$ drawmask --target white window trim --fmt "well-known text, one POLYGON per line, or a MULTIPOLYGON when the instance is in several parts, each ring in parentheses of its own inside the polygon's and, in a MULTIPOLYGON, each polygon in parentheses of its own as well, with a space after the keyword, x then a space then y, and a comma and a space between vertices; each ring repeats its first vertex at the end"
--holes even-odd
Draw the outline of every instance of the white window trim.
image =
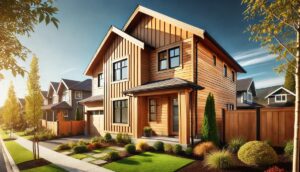
POLYGON ((278 103, 283 103, 287 102, 287 94, 278 94, 276 95, 275 96, 275 102, 278 103), (277 100, 276 98, 280 96, 281 98, 281 100, 277 100), (282 100, 282 97, 285 97, 285 100, 282 100))
POLYGON ((130 73, 129 66, 130 68, 129 60, 128 56, 123 56, 125 57, 118 58, 114 60, 111 61, 111 84, 119 83, 122 82, 129 81, 129 75, 130 77, 129 71, 130 73), (127 79, 120 80, 116 81, 113 80, 114 71, 113 67, 114 63, 124 60, 126 59, 127 61, 127 79))
POLYGON ((82 99, 82 91, 75 91, 74 94, 75 99, 82 99), (75 93, 80 93, 80 95, 81 96, 77 97, 77 94, 75 93))
POLYGON ((97 79, 97 87, 99 88, 103 88, 104 86, 105 79, 104 78, 104 74, 105 73, 101 72, 99 74, 98 72, 97 79), (99 75, 101 75, 102 73, 103 81, 103 86, 100 85, 99 75))

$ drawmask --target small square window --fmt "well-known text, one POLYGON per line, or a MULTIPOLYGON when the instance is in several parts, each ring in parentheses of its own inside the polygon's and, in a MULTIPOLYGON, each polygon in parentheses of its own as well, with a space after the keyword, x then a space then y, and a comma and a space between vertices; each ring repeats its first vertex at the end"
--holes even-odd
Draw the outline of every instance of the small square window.
POLYGON ((224 77, 227 77, 227 67, 228 66, 224 65, 224 77))
POLYGON ((82 99, 82 92, 80 91, 75 91, 75 99, 82 99))
POLYGON ((159 53, 158 56, 159 66, 159 70, 163 70, 167 69, 167 52, 165 51, 163 51, 159 53))
POLYGON ((98 87, 103 87, 104 85, 104 78, 103 73, 99 73, 101 74, 98 74, 98 87))
POLYGON ((170 68, 174 68, 179 66, 180 64, 180 58, 179 47, 175 47, 177 48, 170 49, 169 52, 169 64, 170 68))
POLYGON ((214 66, 216 66, 217 60, 215 55, 213 55, 213 62, 214 66))

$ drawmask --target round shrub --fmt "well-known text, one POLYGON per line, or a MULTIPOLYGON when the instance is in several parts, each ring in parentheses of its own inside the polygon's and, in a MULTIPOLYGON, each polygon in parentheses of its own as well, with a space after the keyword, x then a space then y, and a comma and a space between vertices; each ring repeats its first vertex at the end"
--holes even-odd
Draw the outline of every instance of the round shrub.
POLYGON ((76 146, 73 148, 73 152, 76 153, 83 153, 88 152, 88 149, 86 145, 78 145, 80 146, 76 146))
POLYGON ((185 154, 188 156, 192 156, 193 154, 193 148, 191 147, 187 147, 186 151, 185 149, 185 154))
POLYGON ((123 143, 123 134, 122 133, 118 133, 116 136, 116 142, 119 143, 123 143))
POLYGON ((248 142, 241 147, 238 152, 238 158, 243 162, 248 165, 262 166, 266 165, 270 165, 275 163, 278 161, 278 157, 274 149, 265 142, 259 141, 252 141, 248 142))
POLYGON ((178 155, 182 153, 182 146, 178 144, 176 144, 175 146, 174 144, 173 151, 174 153, 178 155))
POLYGON ((218 169, 225 169, 233 166, 234 161, 233 160, 231 153, 229 151, 221 150, 223 151, 219 151, 213 152, 207 155, 205 159, 205 163, 209 168, 218 169))
POLYGON ((89 144, 88 142, 81 139, 81 141, 80 139, 77 143, 77 146, 85 146, 89 144))
POLYGON ((94 150, 95 148, 96 150, 96 147, 94 143, 91 143, 87 145, 87 149, 90 151, 94 150))
POLYGON ((141 151, 147 151, 149 149, 149 145, 145 142, 143 141, 139 141, 136 145, 136 150, 141 151))
POLYGON ((105 142, 111 142, 112 141, 112 137, 110 133, 106 133, 104 137, 105 142))
POLYGON ((206 154, 211 152, 215 150, 217 150, 217 148, 214 144, 213 142, 203 142, 195 146, 193 150, 193 154, 198 157, 202 157, 206 155, 206 154))
POLYGON ((125 150, 130 154, 134 154, 136 152, 136 148, 135 145, 131 144, 127 144, 125 147, 125 150))
POLYGON ((292 141, 288 141, 285 146, 284 151, 286 156, 291 160, 293 159, 293 141, 291 140, 292 141))
POLYGON ((99 143, 103 142, 103 137, 101 136, 96 136, 92 138, 90 142, 93 143, 99 143))
POLYGON ((171 144, 164 144, 164 151, 168 153, 172 153, 172 150, 173 148, 171 144))
POLYGON ((242 138, 233 138, 233 140, 232 138, 228 144, 228 150, 233 153, 237 153, 241 146, 245 144, 247 142, 242 138))
POLYGON ((110 161, 114 161, 120 159, 120 156, 118 152, 112 151, 114 152, 109 152, 106 157, 105 159, 110 161))
POLYGON ((164 150, 164 143, 160 141, 156 141, 158 142, 155 142, 153 146, 155 150, 155 151, 159 152, 163 152, 164 150))
POLYGON ((122 140, 124 144, 130 144, 131 142, 131 137, 127 134, 123 134, 122 140))
POLYGON ((71 149, 72 148, 68 145, 70 144, 62 144, 58 145, 55 149, 56 151, 65 150, 71 149))

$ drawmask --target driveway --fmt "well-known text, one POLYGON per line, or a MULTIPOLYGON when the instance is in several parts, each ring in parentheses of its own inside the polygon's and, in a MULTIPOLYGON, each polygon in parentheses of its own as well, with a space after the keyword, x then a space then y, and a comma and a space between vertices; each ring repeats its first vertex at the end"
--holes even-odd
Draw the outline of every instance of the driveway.
POLYGON ((92 138, 87 136, 82 135, 82 136, 67 137, 63 138, 62 138, 51 140, 40 142, 40 146, 41 145, 45 147, 53 150, 54 148, 60 144, 71 142, 76 142, 80 140, 83 140, 88 141, 92 138))

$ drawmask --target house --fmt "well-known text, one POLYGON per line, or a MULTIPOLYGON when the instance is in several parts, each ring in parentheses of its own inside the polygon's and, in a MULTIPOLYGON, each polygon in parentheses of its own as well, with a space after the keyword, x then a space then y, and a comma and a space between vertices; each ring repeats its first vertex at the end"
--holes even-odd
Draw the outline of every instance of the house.
POLYGON ((246 71, 204 30, 185 23, 142 6, 138 6, 132 14, 122 30, 111 25, 108 31, 86 70, 85 75, 92 77, 92 96, 82 101, 85 106, 85 118, 87 122, 86 133, 91 135, 109 133, 127 133, 137 139, 143 137, 143 128, 147 126, 151 127, 154 135, 166 138, 173 138, 176 142, 184 145, 189 144, 192 138, 199 134, 204 112, 206 98, 210 92, 214 94, 216 107, 217 119, 220 125, 222 109, 228 107, 236 109, 236 80, 238 72, 245 73, 246 71))
POLYGON ((48 91, 46 96, 47 98, 44 102, 46 103, 45 104, 42 109, 44 110, 43 120, 44 119, 48 121, 56 121, 58 117, 58 113, 62 113, 64 119, 67 120, 75 120, 76 118, 76 114, 78 113, 82 114, 83 112, 83 107, 79 102, 79 101, 88 97, 91 96, 91 85, 92 81, 89 79, 87 79, 83 81, 78 81, 66 79, 63 79, 59 82, 50 82, 48 91))
POLYGON ((259 104, 254 101, 254 99, 256 96, 256 91, 254 82, 252 78, 245 78, 247 79, 243 79, 237 80, 237 101, 237 109, 253 109, 258 107, 262 107, 263 106, 259 104))
POLYGON ((294 106, 295 97, 295 93, 289 90, 282 86, 278 88, 273 90, 269 94, 265 96, 265 99, 267 99, 267 104, 268 106, 277 107, 283 107, 294 106))

